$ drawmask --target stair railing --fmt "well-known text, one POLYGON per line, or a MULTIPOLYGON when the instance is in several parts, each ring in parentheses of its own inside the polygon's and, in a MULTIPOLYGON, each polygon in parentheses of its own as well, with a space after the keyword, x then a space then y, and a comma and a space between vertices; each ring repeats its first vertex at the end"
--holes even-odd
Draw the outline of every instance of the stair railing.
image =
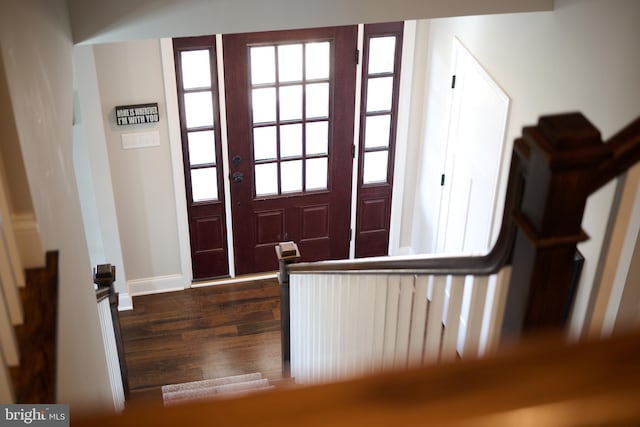
POLYGON ((300 252, 282 245, 275 247, 281 265, 283 373, 303 383, 322 382, 388 368, 397 368, 482 353, 496 347, 499 342, 514 340, 530 332, 563 328, 573 296, 576 244, 588 238, 581 227, 586 201, 590 194, 640 160, 640 117, 604 144, 598 131, 580 112, 539 118, 538 126, 524 127, 522 137, 515 141, 501 229, 496 244, 487 255, 469 257, 416 256, 298 263, 300 252))
POLYGON ((125 399, 129 395, 128 373, 125 361, 125 356, 120 324, 118 306, 119 297, 114 285, 116 268, 108 263, 95 267, 93 276, 94 282, 97 286, 96 293, 98 312, 103 344, 107 358, 107 369, 109 377, 114 408, 119 412, 124 411, 125 399))

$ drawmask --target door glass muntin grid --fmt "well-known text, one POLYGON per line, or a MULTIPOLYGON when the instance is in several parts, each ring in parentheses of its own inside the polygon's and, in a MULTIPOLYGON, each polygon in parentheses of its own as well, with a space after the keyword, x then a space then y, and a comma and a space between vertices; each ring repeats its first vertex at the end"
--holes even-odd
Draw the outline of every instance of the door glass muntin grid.
POLYGON ((365 65, 366 69, 364 87, 366 91, 366 104, 364 110, 364 125, 363 163, 362 184, 367 185, 384 184, 388 182, 388 165, 391 134, 391 119, 393 112, 393 89, 396 77, 396 72, 394 64, 397 46, 397 35, 382 35, 368 37, 368 61, 365 65))
POLYGON ((253 159, 255 182, 255 197, 260 198, 328 190, 328 174, 324 173, 320 176, 316 174, 328 168, 330 151, 331 108, 330 103, 332 84, 331 76, 333 43, 329 41, 303 42, 262 45, 249 47, 248 59, 252 129, 253 159), (271 112, 267 114, 255 100, 254 96, 262 91, 269 90, 276 96, 274 102, 269 101, 271 112), (261 129, 275 129, 276 148, 269 146, 269 155, 258 145, 265 141, 257 137, 272 132, 261 129))
POLYGON ((191 183, 191 203, 204 203, 218 200, 218 181, 216 151, 216 138, 214 114, 214 91, 211 67, 212 50, 207 48, 180 50, 180 67, 182 79, 182 86, 179 91, 183 102, 185 119, 184 128, 187 138, 187 151, 189 172, 191 183))

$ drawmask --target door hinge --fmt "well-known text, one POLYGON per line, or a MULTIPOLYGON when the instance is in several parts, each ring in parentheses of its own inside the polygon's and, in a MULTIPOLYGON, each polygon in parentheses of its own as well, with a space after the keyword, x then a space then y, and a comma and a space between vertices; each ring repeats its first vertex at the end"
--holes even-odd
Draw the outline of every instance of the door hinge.
POLYGON ((451 88, 453 89, 455 88, 456 80, 456 75, 453 75, 452 77, 451 88))
POLYGON ((355 158, 355 154, 356 148, 355 144, 352 144, 352 158, 355 158))
POLYGON ((355 58, 356 64, 357 66, 360 62, 360 51, 361 50, 357 49, 355 51, 355 58))
POLYGON ((353 230, 354 229, 350 228, 349 233, 349 241, 352 241, 353 239, 353 230))
POLYGON ((442 174, 441 177, 440 185, 443 186, 445 185, 445 174, 442 174))

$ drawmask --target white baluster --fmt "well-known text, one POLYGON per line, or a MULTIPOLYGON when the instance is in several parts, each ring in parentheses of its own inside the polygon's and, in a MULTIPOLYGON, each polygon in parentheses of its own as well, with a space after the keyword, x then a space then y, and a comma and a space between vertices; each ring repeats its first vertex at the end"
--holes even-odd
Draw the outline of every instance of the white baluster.
POLYGON ((321 351, 320 346, 321 334, 327 329, 321 324, 322 320, 320 317, 320 302, 321 298, 320 291, 320 283, 323 275, 316 275, 312 277, 310 289, 312 297, 309 302, 309 309, 311 313, 311 345, 310 349, 312 362, 311 367, 311 383, 320 383, 320 369, 321 351))
POLYGON ((338 322, 340 314, 340 307, 338 303, 340 296, 340 290, 339 285, 337 282, 337 275, 332 275, 329 277, 330 293, 330 316, 327 323, 333 329, 328 337, 329 337, 327 350, 330 352, 329 357, 330 362, 329 375, 328 380, 338 380, 339 352, 340 326, 338 322))
POLYGON ((443 338, 440 360, 444 361, 456 359, 456 348, 459 331, 460 317, 464 284, 464 276, 448 276, 447 280, 450 287, 448 302, 446 311, 445 328, 443 338))
POLYGON ((108 299, 103 299, 98 305, 99 320, 102 334, 103 344, 107 358, 107 370, 109 375, 113 404, 117 412, 123 412, 125 405, 125 398, 118 353, 110 306, 108 299))
POLYGON ((373 291, 375 294, 373 322, 373 328, 374 332, 371 350, 372 365, 374 370, 381 370, 384 365, 384 349, 387 306, 387 301, 388 287, 387 276, 377 275, 373 280, 373 291))
POLYGON ((360 349, 362 355, 363 369, 363 373, 371 373, 374 369, 374 357, 371 351, 377 338, 378 333, 375 329, 376 301, 376 276, 372 275, 362 275, 362 282, 361 293, 362 305, 363 327, 362 339, 360 349))
POLYGON ((398 276, 391 275, 387 277, 387 304, 385 316, 384 341, 383 360, 383 369, 393 368, 394 364, 396 343, 398 314, 399 295, 400 281, 398 276))
POLYGON ((321 381, 325 382, 329 380, 329 371, 330 343, 333 332, 322 326, 331 321, 330 320, 330 308, 331 302, 329 292, 329 275, 323 275, 319 277, 319 298, 318 302, 320 323, 319 327, 321 331, 319 345, 319 355, 320 357, 319 370, 321 381))
POLYGON ((464 321, 460 328, 461 332, 459 336, 458 351, 461 357, 477 357, 479 353, 480 336, 488 285, 488 276, 467 276, 465 282, 465 298, 469 301, 465 304, 467 309, 463 311, 464 321))
POLYGON ((356 371, 357 349, 357 312, 356 307, 358 303, 357 300, 357 277, 350 275, 343 275, 342 279, 347 291, 346 302, 347 300, 346 323, 344 326, 347 332, 345 345, 347 350, 346 353, 346 372, 345 377, 353 377, 356 371))
POLYGON ((9 251, 7 246, 7 242, 4 228, 7 225, 2 222, 2 218, 0 216, 0 280, 2 283, 2 289, 5 297, 5 301, 11 320, 11 324, 15 325, 22 324, 24 320, 23 310, 18 288, 19 284, 16 280, 9 251))
POLYGON ((424 349, 424 363, 433 363, 437 362, 439 358, 442 338, 443 323, 442 323, 445 301, 446 276, 434 276, 432 283, 432 297, 429 305, 427 326, 424 349))
POLYGON ((490 277, 487 299, 487 304, 483 318, 483 328, 481 336, 480 356, 492 353, 497 349, 499 342, 506 303, 507 292, 511 274, 511 266, 506 266, 501 269, 499 273, 490 277))
POLYGON ((8 367, 1 353, 0 355, 0 404, 10 404, 15 403, 15 397, 11 378, 8 367))
POLYGON ((6 302, 4 292, 0 292, 0 345, 5 363, 9 366, 17 366, 19 363, 19 353, 17 340, 15 334, 15 330, 8 311, 6 302))
POLYGON ((290 312, 290 368, 291 376, 297 380, 298 380, 298 363, 299 359, 298 348, 299 341, 298 336, 299 319, 297 315, 297 308, 299 304, 297 300, 297 292, 298 288, 297 281, 299 276, 291 275, 289 279, 290 312))
POLYGON ((409 344, 409 365, 416 366, 421 364, 424 344, 427 310, 427 305, 428 301, 427 296, 429 281, 432 280, 432 276, 418 276, 415 280, 415 291, 411 319, 411 328, 409 344))
POLYGON ((401 275, 399 289, 400 291, 398 309, 398 319, 394 361, 394 368, 405 368, 408 362, 409 338, 411 327, 411 315, 415 289, 415 277, 412 275, 401 275))

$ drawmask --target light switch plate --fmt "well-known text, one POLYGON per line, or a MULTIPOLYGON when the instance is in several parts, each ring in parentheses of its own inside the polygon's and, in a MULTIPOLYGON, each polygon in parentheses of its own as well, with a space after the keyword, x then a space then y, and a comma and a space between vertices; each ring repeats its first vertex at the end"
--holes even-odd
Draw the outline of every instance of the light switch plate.
POLYGON ((149 147, 160 146, 160 139, 158 131, 152 131, 148 132, 125 133, 121 134, 122 148, 125 149, 129 149, 144 148, 149 147))

